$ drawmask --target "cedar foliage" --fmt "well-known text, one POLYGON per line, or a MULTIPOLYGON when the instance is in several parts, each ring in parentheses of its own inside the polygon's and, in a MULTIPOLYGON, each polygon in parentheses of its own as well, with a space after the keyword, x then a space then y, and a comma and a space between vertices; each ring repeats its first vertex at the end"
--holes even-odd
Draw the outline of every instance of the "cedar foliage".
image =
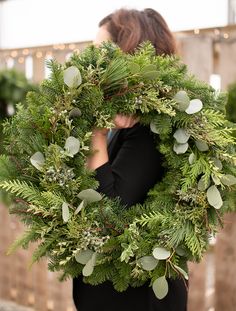
POLYGON ((188 75, 186 66, 175 56, 155 56, 154 48, 148 43, 142 44, 133 55, 123 54, 120 49, 108 42, 98 48, 90 46, 81 54, 74 54, 66 64, 62 65, 52 60, 48 64, 51 70, 50 78, 44 81, 38 91, 28 93, 28 108, 18 105, 16 115, 4 123, 7 156, 0 156, 0 187, 13 195, 14 203, 10 208, 11 213, 18 214, 27 227, 26 233, 13 244, 12 250, 19 246, 27 247, 29 243, 36 240, 41 241, 33 256, 32 263, 45 256, 49 258, 49 270, 62 272, 62 279, 84 273, 84 268, 90 266, 90 274, 84 277, 85 282, 96 284, 109 280, 113 282, 115 288, 120 291, 124 290, 129 286, 139 286, 148 280, 154 281, 159 277, 183 277, 187 261, 200 261, 208 246, 209 236, 217 231, 221 223, 221 217, 225 211, 234 208, 231 193, 235 193, 234 179, 236 174, 235 140, 231 135, 236 126, 225 119, 222 109, 226 98, 221 94, 217 95, 211 87, 192 76, 188 75), (93 200, 98 184, 92 173, 85 169, 86 158, 90 153, 89 148, 92 128, 95 126, 112 128, 113 124, 112 119, 116 113, 138 114, 141 123, 150 127, 155 133, 157 147, 163 155, 163 165, 165 172, 163 179, 150 190, 144 205, 138 204, 128 209, 121 205, 120 200, 103 197, 93 200), (179 110, 175 96, 180 91, 185 91, 190 100, 199 99, 203 104, 203 109, 191 115, 179 110), (190 135, 187 151, 177 154, 172 147, 176 142, 173 136, 177 129, 185 129, 190 135), (142 264, 142 259, 146 256, 153 257, 153 250, 157 247, 169 252, 169 256, 159 261, 155 268, 148 270, 142 264), (72 67, 80 71, 82 83, 75 86, 68 86, 65 82, 65 70, 72 67), (220 210, 210 204, 206 192, 210 185, 215 186, 224 202, 220 210), (64 147, 69 137, 80 143, 80 150, 72 154, 64 147), (44 159, 39 168, 32 164, 32 156, 39 152, 44 159), (196 141, 206 142, 208 148, 203 152, 196 146, 196 141), (83 263, 78 258, 86 253, 92 255, 83 263), (224 182, 225 176, 230 176, 231 186, 224 182), (83 200, 79 197, 85 189, 87 197, 83 200), (203 179, 204 189, 199 187, 199 179, 203 179), (91 256, 96 256, 96 265, 91 263, 91 256), (81 210, 76 212, 78 205, 81 210))

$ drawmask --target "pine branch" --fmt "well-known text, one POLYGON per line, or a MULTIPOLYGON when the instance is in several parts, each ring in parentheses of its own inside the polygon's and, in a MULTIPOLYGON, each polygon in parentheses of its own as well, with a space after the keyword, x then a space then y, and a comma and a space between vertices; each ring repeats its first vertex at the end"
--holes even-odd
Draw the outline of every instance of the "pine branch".
POLYGON ((12 162, 8 156, 4 155, 0 155, 0 170, 1 174, 0 175, 0 180, 4 180, 11 179, 17 176, 17 172, 16 167, 13 162, 12 162))
POLYGON ((25 199, 29 202, 37 205, 43 201, 40 190, 35 187, 32 183, 28 183, 24 181, 14 180, 12 181, 4 181, 0 182, 0 187, 8 192, 20 197, 21 198, 25 199))
POLYGON ((16 239, 11 245, 7 251, 7 255, 9 255, 13 253, 18 249, 21 247, 25 249, 26 249, 29 247, 29 243, 35 242, 36 241, 40 238, 40 234, 36 232, 37 231, 33 228, 29 229, 31 230, 26 230, 22 235, 21 237, 16 239))
POLYGON ((47 237, 47 239, 46 240, 44 236, 44 241, 40 244, 34 252, 32 256, 32 259, 30 265, 31 266, 36 262, 40 260, 43 257, 50 253, 54 243, 58 244, 58 238, 59 238, 61 234, 59 233, 51 233, 51 235, 47 237))

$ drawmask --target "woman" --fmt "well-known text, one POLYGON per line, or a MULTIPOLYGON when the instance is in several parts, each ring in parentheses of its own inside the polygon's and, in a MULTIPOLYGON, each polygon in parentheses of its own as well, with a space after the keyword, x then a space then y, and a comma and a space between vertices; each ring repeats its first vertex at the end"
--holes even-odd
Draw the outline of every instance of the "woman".
MULTIPOLYGON (((152 134, 148 128, 139 124, 137 119, 133 116, 116 115, 114 122, 116 127, 112 138, 107 139, 108 129, 94 129, 91 143, 91 147, 94 152, 87 162, 88 169, 96 170, 96 177, 99 182, 99 191, 110 197, 120 197, 122 203, 128 206, 143 202, 149 189, 161 179, 162 173, 160 155, 156 148, 156 143, 152 134)), ((148 283, 136 289, 130 287, 124 292, 120 293, 115 290, 109 281, 97 286, 82 283, 82 276, 73 280, 73 296, 76 307, 80 311, 131 311, 185 311, 187 302, 187 290, 182 280, 169 280, 169 294, 163 299, 158 301, 148 283)), ((132 53, 141 42, 149 40, 154 45, 157 54, 163 54, 167 55, 175 53, 175 41, 166 23, 160 14, 150 8, 143 11, 121 9, 106 17, 100 22, 95 44, 99 44, 103 41, 112 40, 125 52, 132 53)))

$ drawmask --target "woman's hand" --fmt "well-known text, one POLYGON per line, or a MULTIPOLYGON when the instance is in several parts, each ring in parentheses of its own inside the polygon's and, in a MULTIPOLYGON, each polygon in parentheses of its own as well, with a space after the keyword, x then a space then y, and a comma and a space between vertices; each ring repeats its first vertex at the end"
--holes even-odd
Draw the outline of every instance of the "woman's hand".
POLYGON ((134 116, 136 115, 131 115, 129 116, 121 114, 117 114, 114 119, 115 128, 119 129, 124 128, 130 128, 134 126, 135 124, 139 122, 139 117, 134 116))
MULTIPOLYGON (((115 126, 114 129, 130 128, 134 126, 135 124, 139 122, 139 117, 137 117, 133 115, 131 115, 117 114, 114 119, 113 121, 115 126)), ((98 135, 98 134, 106 136, 109 131, 109 129, 105 128, 97 128, 93 130, 93 135, 98 135)))
MULTIPOLYGON (((87 168, 93 170, 94 170, 100 166, 108 162, 107 143, 107 136, 109 129, 103 128, 97 128, 93 130, 91 142, 91 150, 93 153, 87 160, 87 168)), ((138 118, 133 115, 127 116, 128 115, 117 114, 114 119, 114 121, 115 129, 130 128, 134 126, 138 121, 139 123, 139 118, 138 118)))

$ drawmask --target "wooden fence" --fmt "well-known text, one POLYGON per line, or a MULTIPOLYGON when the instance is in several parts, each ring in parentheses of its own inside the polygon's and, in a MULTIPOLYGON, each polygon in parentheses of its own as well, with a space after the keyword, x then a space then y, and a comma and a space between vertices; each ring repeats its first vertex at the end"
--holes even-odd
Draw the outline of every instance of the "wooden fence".
MULTIPOLYGON (((15 254, 8 256, 6 254, 7 249, 14 239, 23 231, 23 227, 15 216, 9 214, 6 206, 0 205, 0 298, 16 302, 21 305, 29 306, 38 311, 75 311, 73 304, 71 281, 67 281, 62 283, 58 281, 58 274, 47 271, 47 262, 43 260, 36 264, 31 268, 28 267, 34 246, 31 246, 29 250, 18 250, 15 254)), ((225 238, 225 232, 230 233, 234 230, 232 219, 236 215, 227 215, 228 220, 225 229, 218 236, 217 242, 205 256, 203 260, 200 264, 189 263, 190 277, 190 285, 189 294, 188 311, 235 311, 236 302, 235 293, 235 289, 232 285, 232 277, 235 278, 235 252, 233 244, 230 249, 225 249, 222 255, 222 243, 225 238), (221 274, 217 274, 219 269, 223 270, 221 274)))
POLYGON ((74 310, 71 291, 71 282, 67 281, 62 283, 57 280, 58 275, 50 272, 47 269, 47 262, 43 260, 36 264, 31 268, 29 268, 29 264, 34 245, 28 250, 18 250, 14 255, 7 256, 6 252, 9 246, 16 237, 20 235, 23 230, 23 226, 15 216, 9 214, 7 208, 0 204, 0 298, 17 302, 22 305, 35 307, 35 310, 46 311, 56 310, 59 311, 72 311, 74 310))
MULTIPOLYGON (((212 75, 217 75, 220 81, 221 89, 225 90, 230 83, 236 81, 236 24, 228 26, 203 29, 196 29, 187 31, 179 32, 175 34, 178 43, 179 53, 184 62, 188 65, 189 71, 202 80, 210 82, 212 75)), ((74 50, 81 51, 91 42, 87 41, 83 42, 65 43, 53 45, 33 47, 28 47, 16 49, 0 49, 0 69, 9 68, 13 67, 26 73, 27 76, 35 82, 41 82, 47 73, 45 65, 45 59, 55 58, 60 62, 64 62, 74 50)))

